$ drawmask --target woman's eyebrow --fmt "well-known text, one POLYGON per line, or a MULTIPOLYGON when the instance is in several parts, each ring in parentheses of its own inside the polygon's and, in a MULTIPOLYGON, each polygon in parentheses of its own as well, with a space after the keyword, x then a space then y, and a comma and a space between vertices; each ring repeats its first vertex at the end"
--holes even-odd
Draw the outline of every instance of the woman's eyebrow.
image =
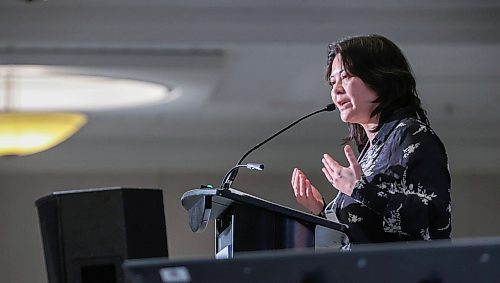
POLYGON ((333 71, 332 72, 331 76, 330 74, 330 79, 334 78, 334 76, 343 72, 344 70, 345 69, 342 69, 333 71))

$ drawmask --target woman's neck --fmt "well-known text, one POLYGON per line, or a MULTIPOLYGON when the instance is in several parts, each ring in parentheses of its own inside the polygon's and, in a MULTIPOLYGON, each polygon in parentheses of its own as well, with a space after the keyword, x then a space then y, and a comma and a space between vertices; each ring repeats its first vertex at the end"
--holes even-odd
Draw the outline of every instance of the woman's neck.
POLYGON ((373 132, 371 131, 377 127, 377 124, 364 124, 362 125, 364 129, 368 139, 371 145, 372 141, 373 140, 377 133, 378 132, 373 132))
POLYGON ((373 130, 377 128, 379 120, 377 115, 377 117, 373 117, 368 123, 362 124, 360 125, 363 127, 368 139, 370 143, 371 146, 373 140, 377 134, 377 132, 373 132, 373 130))

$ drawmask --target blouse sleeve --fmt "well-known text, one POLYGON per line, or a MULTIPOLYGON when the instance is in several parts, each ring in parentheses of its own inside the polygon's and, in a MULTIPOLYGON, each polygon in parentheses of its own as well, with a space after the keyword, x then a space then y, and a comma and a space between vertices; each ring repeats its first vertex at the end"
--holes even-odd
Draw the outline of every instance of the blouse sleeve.
POLYGON ((405 239, 417 239, 426 240, 448 238, 451 230, 450 178, 447 159, 444 147, 432 130, 426 126, 419 123, 419 127, 411 127, 401 132, 391 148, 392 157, 383 157, 388 159, 387 169, 368 178, 364 175, 356 184, 351 197, 383 216, 383 227, 385 232, 394 233, 405 239))

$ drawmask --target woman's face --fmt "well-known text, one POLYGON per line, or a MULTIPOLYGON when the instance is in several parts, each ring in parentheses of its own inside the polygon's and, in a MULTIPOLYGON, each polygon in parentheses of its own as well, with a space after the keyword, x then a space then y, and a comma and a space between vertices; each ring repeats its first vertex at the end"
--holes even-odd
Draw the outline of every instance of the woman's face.
POLYGON ((353 76, 349 74, 344 70, 340 54, 337 54, 333 61, 330 77, 330 82, 332 87, 331 92, 331 98, 339 110, 341 119, 345 122, 361 124, 378 123, 378 118, 376 117, 371 118, 370 115, 377 105, 378 104, 372 102, 377 98, 377 94, 371 89, 358 77, 353 76))

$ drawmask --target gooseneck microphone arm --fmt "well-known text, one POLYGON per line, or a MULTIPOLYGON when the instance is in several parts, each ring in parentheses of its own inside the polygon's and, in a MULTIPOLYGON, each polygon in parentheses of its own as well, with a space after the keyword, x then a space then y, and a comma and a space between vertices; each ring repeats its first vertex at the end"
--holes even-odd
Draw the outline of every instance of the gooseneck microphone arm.
POLYGON ((240 159, 236 165, 236 166, 231 169, 226 175, 221 186, 222 189, 228 189, 234 181, 238 173, 238 167, 248 167, 245 165, 241 166, 244 159, 251 153, 260 147, 274 138, 300 122, 305 119, 322 112, 327 112, 332 111, 336 109, 335 105, 332 103, 321 109, 307 115, 295 121, 289 125, 274 134, 263 141, 256 145, 245 153, 240 159))

